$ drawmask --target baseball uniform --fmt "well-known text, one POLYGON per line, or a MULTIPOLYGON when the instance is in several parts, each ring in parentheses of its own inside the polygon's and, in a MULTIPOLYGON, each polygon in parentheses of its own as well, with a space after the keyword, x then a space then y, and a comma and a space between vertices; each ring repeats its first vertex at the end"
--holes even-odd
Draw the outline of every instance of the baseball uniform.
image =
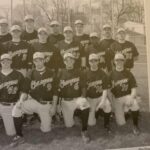
POLYGON ((131 97, 131 89, 137 87, 136 81, 133 75, 130 71, 123 69, 125 70, 118 72, 120 71, 115 70, 111 72, 110 77, 111 84, 112 86, 111 91, 114 96, 114 105, 116 120, 119 125, 121 125, 125 124, 125 120, 124 113, 129 111, 130 110, 134 112, 138 111, 139 110, 139 106, 136 99, 131 97), (132 99, 132 104, 131 106, 127 106, 126 102, 131 101, 132 99))
POLYGON ((14 135, 16 133, 14 125, 14 122, 12 116, 12 110, 15 104, 19 99, 21 91, 22 92, 26 92, 26 90, 24 82, 24 78, 20 72, 13 70, 10 74, 6 75, 4 75, 1 71, 0 74, 0 114, 2 117, 4 124, 6 132, 9 135, 14 135))
POLYGON ((59 41, 64 40, 64 36, 63 35, 59 33, 60 34, 50 34, 48 38, 49 43, 51 43, 53 45, 57 44, 59 41))
POLYGON ((25 30, 24 30, 21 35, 21 39, 29 43, 32 43, 38 40, 37 31, 35 30, 31 33, 29 33, 25 30))
POLYGON ((5 51, 6 49, 5 53, 9 53, 12 57, 13 62, 12 64, 12 68, 13 68, 19 71, 25 76, 26 76, 27 69, 31 68, 32 64, 32 54, 33 52, 31 47, 27 42, 23 41, 18 42, 8 41, 10 42, 6 42, 4 45, 5 51))
POLYGON ((64 39, 63 41, 57 42, 59 43, 55 46, 58 48, 60 56, 61 56, 59 60, 59 68, 64 68, 65 66, 63 61, 63 57, 65 53, 71 53, 75 56, 76 60, 75 64, 75 68, 80 68, 81 66, 81 59, 84 55, 83 50, 82 52, 81 47, 79 43, 74 41, 73 41, 70 43, 66 43, 64 39))
POLYGON ((84 76, 79 69, 70 69, 72 70, 65 69, 61 69, 63 70, 59 70, 57 78, 58 82, 59 94, 62 99, 61 103, 62 107, 62 111, 66 127, 71 127, 74 125, 74 121, 73 118, 75 110, 77 109, 81 110, 82 129, 82 131, 87 130, 87 126, 89 110, 89 105, 86 99, 85 98, 81 98, 82 94, 82 89, 85 87, 84 76))
POLYGON ((89 43, 89 35, 88 34, 84 34, 79 36, 77 35, 74 36, 74 40, 82 45, 84 49, 89 43))
MULTIPOLYGON (((85 74, 86 82, 86 96, 88 101, 90 105, 90 110, 88 124, 90 125, 94 125, 96 124, 96 120, 95 115, 96 109, 99 103, 101 102, 103 90, 107 90, 109 88, 108 79, 107 75, 100 69, 99 69, 96 71, 91 71, 91 69, 88 69, 85 74)), ((108 99, 106 99, 105 104, 106 105, 102 108, 99 108, 103 110, 105 115, 104 116, 104 127, 108 127, 109 125, 109 121, 107 116, 110 116, 111 109, 111 105, 108 99)))
POLYGON ((103 69, 106 69, 107 65, 106 64, 106 53, 104 49, 101 48, 103 47, 99 46, 101 45, 97 43, 96 45, 90 44, 88 45, 85 51, 86 55, 87 61, 88 62, 89 55, 93 53, 97 54, 99 57, 99 67, 103 69))
POLYGON ((115 40, 111 38, 112 39, 104 39, 100 41, 100 46, 103 51, 105 51, 106 57, 105 56, 106 60, 106 63, 108 71, 111 71, 112 69, 112 64, 111 63, 112 59, 110 53, 110 47, 113 42, 115 42, 115 40))
POLYGON ((51 130, 51 120, 52 116, 50 112, 51 108, 52 110, 52 105, 53 95, 55 95, 57 91, 55 88, 56 84, 55 83, 55 79, 54 72, 51 70, 47 68, 45 70, 40 72, 41 71, 33 70, 33 72, 31 74, 29 81, 29 87, 28 98, 27 100, 23 102, 20 112, 19 112, 17 107, 14 107, 12 114, 13 114, 13 117, 22 117, 20 116, 24 113, 29 114, 37 113, 39 115, 41 122, 41 129, 43 132, 47 132, 51 130))
POLYGON ((45 56, 45 63, 46 67, 53 69, 55 69, 55 71, 58 67, 58 61, 60 57, 58 50, 53 45, 48 42, 45 43, 35 42, 32 44, 33 50, 33 52, 42 52, 45 56))
POLYGON ((118 41, 114 42, 111 46, 111 52, 112 58, 113 60, 114 56, 117 52, 120 52, 124 54, 126 59, 125 67, 129 69, 132 69, 134 66, 134 58, 138 56, 139 54, 137 50, 137 49, 134 44, 128 41, 123 42, 125 43, 120 43, 118 41))
POLYGON ((4 43, 12 40, 12 37, 10 33, 8 33, 4 35, 0 35, 0 43, 4 43))

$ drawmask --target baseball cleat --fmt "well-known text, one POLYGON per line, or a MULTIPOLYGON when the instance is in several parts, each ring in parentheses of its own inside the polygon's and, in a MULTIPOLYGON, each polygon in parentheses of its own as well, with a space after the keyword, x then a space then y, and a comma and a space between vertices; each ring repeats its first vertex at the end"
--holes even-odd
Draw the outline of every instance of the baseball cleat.
POLYGON ((109 134, 113 133, 112 132, 110 128, 111 127, 105 127, 105 131, 109 134))
POLYGON ((10 147, 16 147, 16 146, 24 143, 25 141, 23 137, 19 136, 15 136, 11 144, 10 143, 10 147))
POLYGON ((82 140, 83 138, 84 143, 89 143, 90 141, 90 136, 89 136, 87 131, 83 131, 81 134, 82 136, 82 140))
POLYGON ((135 135, 139 135, 140 133, 140 131, 138 127, 134 127, 133 130, 133 134, 135 135))

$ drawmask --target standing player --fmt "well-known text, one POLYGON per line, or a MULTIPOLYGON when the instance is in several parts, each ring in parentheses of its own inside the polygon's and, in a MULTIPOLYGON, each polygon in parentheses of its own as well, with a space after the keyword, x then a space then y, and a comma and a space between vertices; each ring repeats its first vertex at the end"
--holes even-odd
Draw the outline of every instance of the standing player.
POLYGON ((84 33, 84 25, 83 21, 79 20, 76 20, 75 23, 75 34, 74 39, 75 41, 80 43, 83 47, 84 49, 89 43, 89 35, 84 33))
MULTIPOLYGON (((84 33, 84 24, 82 20, 76 20, 75 23, 75 34, 74 39, 75 41, 80 43, 81 45, 81 50, 83 54, 85 52, 85 48, 88 46, 89 42, 89 35, 84 33)), ((86 59, 87 58, 83 59, 83 60, 86 65, 86 59)))
POLYGON ((12 65, 13 68, 19 71, 20 71, 25 77, 27 73, 27 69, 29 69, 30 68, 32 64, 31 60, 33 60, 29 57, 32 57, 32 53, 31 46, 26 42, 21 40, 20 35, 21 37, 21 27, 17 25, 13 25, 11 28, 11 30, 12 40, 8 42, 7 41, 4 45, 5 50, 10 54, 11 54, 13 62, 12 65))
POLYGON ((11 136, 16 134, 14 133, 16 133, 13 119, 12 114, 12 110, 16 102, 19 100, 20 94, 25 92, 24 85, 24 78, 21 73, 20 73, 16 71, 11 68, 12 60, 11 56, 10 55, 5 53, 6 54, 2 54, 0 58, 1 65, 0 78, 0 116, 2 117, 4 125, 6 132, 6 134, 11 136))
POLYGON ((65 66, 64 62, 63 61, 63 55, 67 52, 72 53, 74 56, 76 60, 75 63, 75 68, 79 68, 84 67, 86 66, 85 61, 85 57, 83 51, 81 49, 81 45, 77 42, 73 40, 73 31, 71 27, 70 26, 66 26, 64 29, 64 35, 65 39, 59 42, 58 43, 56 46, 58 49, 60 53, 61 58, 59 60, 59 68, 64 68, 65 66))
POLYGON ((24 19, 25 25, 25 29, 22 33, 21 35, 21 39, 27 42, 32 43, 37 40, 38 36, 37 38, 37 31, 35 30, 34 23, 34 19, 32 15, 26 15, 24 19))
POLYGON ((14 116, 14 121, 18 138, 14 139, 13 145, 14 144, 18 144, 19 139, 23 137, 22 130, 22 115, 23 113, 30 114, 36 113, 39 115, 41 122, 41 130, 44 132, 49 132, 51 129, 51 119, 54 114, 55 114, 57 101, 57 89, 55 89, 56 84, 55 83, 55 79, 54 72, 51 70, 45 67, 44 62, 44 57, 43 53, 37 52, 33 54, 33 61, 35 65, 35 68, 32 73, 29 80, 29 88, 28 97, 27 94, 22 95, 19 101, 15 106, 12 112, 13 118, 14 116))
POLYGON ((8 28, 8 21, 7 20, 3 18, 4 19, 0 19, 0 43, 3 43, 11 40, 12 39, 11 34, 7 31, 9 31, 8 28))
POLYGON ((136 99, 137 95, 136 87, 137 87, 136 81, 132 73, 124 68, 125 60, 125 58, 123 54, 121 53, 116 53, 115 56, 114 60, 115 66, 115 70, 111 72, 110 77, 111 84, 112 86, 111 91, 114 97, 114 107, 116 119, 118 125, 123 125, 126 123, 125 120, 125 112, 131 111, 133 122, 134 127, 133 128, 133 133, 137 135, 138 134, 139 134, 138 122, 139 112, 139 106, 136 99))
POLYGON ((109 24, 105 24, 103 27, 102 33, 103 37, 101 41, 100 40, 100 45, 102 50, 105 51, 106 55, 107 70, 110 72, 112 69, 112 62, 110 52, 110 47, 113 42, 115 42, 115 41, 112 37, 112 30, 110 25, 109 24))
POLYGON ((106 53, 104 49, 102 49, 99 43, 99 38, 97 33, 95 32, 94 32, 90 34, 90 43, 85 50, 87 61, 88 64, 89 55, 93 53, 96 53, 98 55, 99 59, 99 67, 104 70, 106 71, 106 66, 107 68, 106 63, 106 53))
POLYGON ((60 33, 60 25, 58 21, 52 21, 50 24, 51 30, 52 32, 49 36, 48 41, 53 45, 57 44, 59 41, 64 40, 64 36, 60 33))
POLYGON ((35 49, 32 51, 37 52, 42 52, 44 54, 45 58, 45 63, 46 67, 53 69, 57 70, 56 69, 58 68, 57 62, 58 64, 58 50, 53 45, 48 42, 48 32, 46 28, 42 27, 38 29, 38 41, 33 43, 32 44, 33 49, 35 49))
POLYGON ((99 59, 98 55, 93 53, 89 55, 89 63, 90 67, 89 70, 87 70, 85 74, 86 76, 86 96, 88 101, 90 105, 90 110, 88 124, 92 126, 96 124, 96 120, 95 115, 97 110, 97 115, 102 109, 104 113, 104 127, 108 133, 110 133, 110 129, 109 122, 111 111, 111 105, 107 97, 107 91, 109 87, 108 84, 108 78, 106 74, 100 69, 99 68, 98 63, 99 65, 99 59))
POLYGON ((87 128, 89 113, 89 104, 85 98, 83 98, 85 94, 85 86, 84 77, 80 69, 75 69, 74 66, 75 62, 75 58, 73 54, 69 53, 65 53, 63 57, 64 58, 64 62, 66 67, 58 72, 58 80, 59 90, 59 94, 62 99, 61 103, 64 120, 66 127, 72 127, 74 124, 73 116, 76 109, 79 109, 82 123, 82 135, 83 141, 87 143, 90 139, 87 133, 87 128))
POLYGON ((124 54, 126 59, 125 67, 129 70, 131 70, 134 66, 134 60, 135 62, 138 58, 139 53, 138 53, 137 49, 134 44, 130 42, 125 39, 126 37, 126 33, 125 29, 121 28, 119 28, 117 32, 117 41, 112 44, 111 47, 112 54, 113 58, 114 56, 117 52, 120 52, 124 54))

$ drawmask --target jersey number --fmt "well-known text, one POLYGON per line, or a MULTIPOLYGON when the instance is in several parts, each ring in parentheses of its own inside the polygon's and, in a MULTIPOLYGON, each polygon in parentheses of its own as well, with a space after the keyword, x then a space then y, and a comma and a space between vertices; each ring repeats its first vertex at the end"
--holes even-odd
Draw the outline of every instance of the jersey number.
POLYGON ((128 85, 124 84, 122 84, 121 87, 123 88, 120 90, 124 92, 128 90, 128 85))
POLYGON ((16 87, 11 86, 9 87, 8 88, 8 94, 16 94, 18 90, 18 88, 16 87))

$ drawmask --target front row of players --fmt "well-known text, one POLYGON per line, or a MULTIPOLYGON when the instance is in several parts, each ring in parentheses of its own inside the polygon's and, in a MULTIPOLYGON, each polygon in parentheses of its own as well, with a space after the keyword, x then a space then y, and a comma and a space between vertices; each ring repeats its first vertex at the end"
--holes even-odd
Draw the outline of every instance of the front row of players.
POLYGON ((125 112, 131 111, 133 122, 133 131, 135 134, 139 134, 138 124, 139 108, 136 98, 136 87, 137 87, 135 79, 131 72, 127 71, 124 67, 125 59, 122 53, 116 53, 114 60, 115 68, 108 77, 102 70, 99 69, 99 57, 95 54, 89 54, 89 70, 83 71, 74 68, 75 60, 74 56, 70 53, 65 53, 63 58, 64 60, 65 68, 58 71, 57 75, 52 71, 45 67, 44 62, 44 57, 43 53, 37 52, 33 54, 33 61, 35 68, 28 79, 24 79, 21 73, 11 68, 12 60, 11 56, 8 54, 1 55, 1 64, 2 68, 0 74, 0 115, 2 116, 6 132, 9 135, 16 135, 13 140, 12 145, 15 145, 24 142, 22 131, 22 123, 23 125, 22 116, 24 114, 30 114, 37 113, 41 122, 41 130, 48 133, 51 129, 52 116, 55 115, 58 98, 61 98, 61 104, 64 121, 66 127, 72 127, 74 124, 74 114, 77 109, 78 115, 81 118, 82 130, 81 134, 84 142, 86 143, 90 141, 90 138, 87 131, 88 127, 96 124, 96 119, 99 113, 103 112, 104 120, 104 128, 110 133, 110 127, 109 123, 112 105, 113 106, 117 124, 122 125, 126 124, 125 116, 125 112))

